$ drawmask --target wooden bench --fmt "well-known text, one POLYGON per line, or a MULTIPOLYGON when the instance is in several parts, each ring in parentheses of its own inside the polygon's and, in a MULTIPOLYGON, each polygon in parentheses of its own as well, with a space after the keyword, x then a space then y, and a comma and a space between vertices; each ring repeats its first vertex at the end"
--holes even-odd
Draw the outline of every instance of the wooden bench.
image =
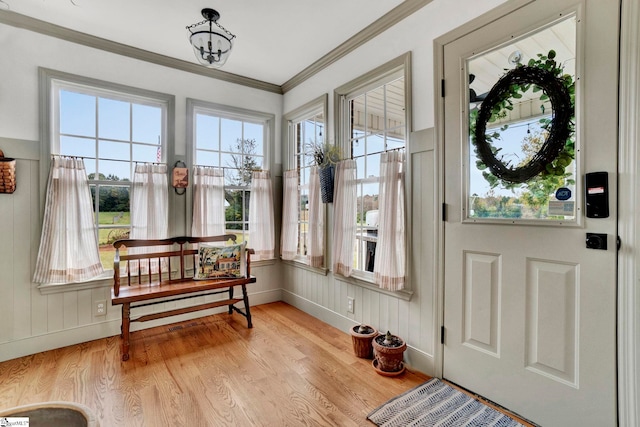
POLYGON ((230 241, 235 243, 236 235, 225 235, 205 237, 176 237, 159 240, 127 239, 117 240, 113 245, 116 250, 114 261, 114 284, 111 295, 112 305, 122 305, 122 322, 121 326, 122 348, 122 361, 129 360, 130 336, 130 323, 148 321, 228 305, 228 313, 235 311, 247 319, 248 328, 252 328, 252 323, 246 285, 257 281, 250 273, 250 254, 255 252, 251 249, 246 249, 246 276, 231 278, 194 279, 199 261, 198 248, 199 243, 221 242, 220 247, 230 241), (164 310, 131 318, 132 309, 228 292, 228 298, 192 306, 164 310), (120 254, 121 248, 146 248, 149 253, 136 253, 120 254), (234 297, 234 286, 241 286, 242 298, 234 297), (235 306, 242 301, 244 309, 235 306))

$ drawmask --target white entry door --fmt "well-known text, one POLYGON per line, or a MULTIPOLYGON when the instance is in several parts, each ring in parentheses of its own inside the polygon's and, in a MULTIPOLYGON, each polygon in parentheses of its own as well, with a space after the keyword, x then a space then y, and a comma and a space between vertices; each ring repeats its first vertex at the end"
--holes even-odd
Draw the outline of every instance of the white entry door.
POLYGON ((446 203, 444 269, 445 301, 444 377, 505 407, 542 426, 616 426, 616 207, 618 2, 614 0, 537 0, 444 46, 444 198, 446 203), (560 90, 547 79, 550 74, 533 72, 554 65, 567 75, 560 90), (529 177, 526 163, 541 161, 544 171, 529 177), (572 95, 571 83, 575 83, 575 110, 567 106, 563 90, 572 95), (530 66, 529 71, 515 79, 514 67, 530 66), (559 149, 533 156, 548 143, 559 149), (608 201, 608 216, 599 202, 608 201), (476 133, 482 123, 487 130, 476 133))

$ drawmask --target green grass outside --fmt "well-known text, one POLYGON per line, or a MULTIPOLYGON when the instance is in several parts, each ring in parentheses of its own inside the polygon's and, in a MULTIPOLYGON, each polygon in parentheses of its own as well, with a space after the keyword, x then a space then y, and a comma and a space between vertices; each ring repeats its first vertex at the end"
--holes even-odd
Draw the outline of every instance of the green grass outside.
POLYGON ((100 212, 98 220, 101 226, 107 226, 112 225, 118 228, 104 228, 100 228, 98 233, 99 251, 100 259, 102 264, 105 269, 113 269, 113 259, 115 254, 115 250, 112 245, 113 241, 118 239, 128 237, 123 233, 128 232, 131 223, 130 212, 100 212), (126 228, 119 228, 125 225, 126 228))
MULTIPOLYGON (((101 212, 99 215, 99 225, 106 226, 112 225, 118 228, 104 228, 99 229, 99 249, 100 261, 105 269, 113 269, 113 261, 115 254, 115 250, 112 245, 114 240, 121 238, 128 238, 122 234, 129 228, 119 228, 122 226, 130 226, 131 223, 130 212, 123 212, 121 217, 119 212, 101 212)), ((237 243, 241 243, 245 240, 239 230, 226 230, 225 234, 232 234, 236 235, 237 243)), ((126 254, 126 248, 120 250, 121 255, 126 254)))

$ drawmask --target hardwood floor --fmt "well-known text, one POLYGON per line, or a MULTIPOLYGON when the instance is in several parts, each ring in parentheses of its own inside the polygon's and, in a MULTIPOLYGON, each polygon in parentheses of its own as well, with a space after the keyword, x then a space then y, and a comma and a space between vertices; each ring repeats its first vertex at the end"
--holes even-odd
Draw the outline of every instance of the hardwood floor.
POLYGON ((285 303, 280 302, 252 307, 254 329, 247 329, 245 319, 237 315, 220 314, 173 325, 149 329, 132 333, 131 360, 120 362, 120 336, 102 339, 0 363, 0 409, 32 403, 57 400, 79 402, 92 408, 102 427, 116 426, 368 426, 366 415, 387 400, 426 381, 428 376, 408 371, 398 377, 391 378, 378 375, 371 366, 371 361, 357 358, 353 353, 350 335, 328 325, 285 303))

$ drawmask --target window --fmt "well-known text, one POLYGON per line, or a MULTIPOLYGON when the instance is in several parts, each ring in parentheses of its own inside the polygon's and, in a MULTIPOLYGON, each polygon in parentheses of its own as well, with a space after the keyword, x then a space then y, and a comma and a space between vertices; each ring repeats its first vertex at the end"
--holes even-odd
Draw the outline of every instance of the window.
POLYGON ((326 137, 327 95, 323 96, 286 115, 285 119, 288 123, 288 133, 289 148, 291 155, 289 162, 289 169, 297 171, 298 184, 297 189, 297 198, 299 205, 297 212, 297 241, 296 260, 308 264, 311 252, 310 231, 310 202, 309 204, 311 171, 313 163, 308 147, 312 144, 324 144, 326 137))
POLYGON ((272 123, 275 118, 271 115, 188 99, 188 109, 190 123, 188 140, 190 145, 191 164, 198 166, 207 166, 218 167, 224 170, 225 228, 227 233, 236 234, 238 242, 248 241, 251 173, 256 170, 269 169, 266 160, 266 152, 271 136, 272 123))
MULTIPOLYGON (((528 34, 492 50, 475 54, 466 60, 469 100, 468 126, 469 138, 466 148, 468 157, 466 168, 466 222, 484 222, 565 224, 577 222, 579 191, 577 179, 580 159, 577 136, 575 129, 575 105, 571 106, 571 132, 566 141, 561 141, 562 149, 554 160, 548 164, 544 173, 539 173, 523 182, 511 182, 494 175, 478 154, 475 139, 475 131, 480 109, 486 96, 493 87, 519 64, 555 72, 561 76, 565 89, 571 93, 571 104, 575 104, 577 29, 576 15, 567 14, 566 18, 549 27, 528 34), (552 46, 548 51, 542 46, 552 46)), ((542 147, 551 143, 552 119, 560 114, 553 107, 545 88, 534 84, 514 84, 510 89, 516 93, 506 101, 492 105, 491 116, 485 125, 485 144, 490 145, 496 154, 495 158, 512 170, 523 168, 537 157, 542 147)))
POLYGON ((356 241, 352 267, 357 275, 368 280, 372 279, 373 275, 379 228, 380 165, 382 153, 392 151, 404 151, 406 147, 406 136, 409 128, 408 95, 407 79, 409 55, 407 54, 372 72, 363 77, 336 90, 340 140, 344 141, 346 151, 356 163, 356 193, 357 211, 355 221, 356 241))
POLYGON ((86 78, 45 70, 44 74, 49 96, 48 108, 51 121, 47 127, 50 143, 48 154, 79 157, 83 159, 90 187, 101 262, 105 269, 112 270, 114 252, 112 244, 116 239, 128 237, 131 228, 130 195, 131 182, 136 162, 162 162, 167 160, 166 146, 169 112, 173 105, 173 97, 86 78))

